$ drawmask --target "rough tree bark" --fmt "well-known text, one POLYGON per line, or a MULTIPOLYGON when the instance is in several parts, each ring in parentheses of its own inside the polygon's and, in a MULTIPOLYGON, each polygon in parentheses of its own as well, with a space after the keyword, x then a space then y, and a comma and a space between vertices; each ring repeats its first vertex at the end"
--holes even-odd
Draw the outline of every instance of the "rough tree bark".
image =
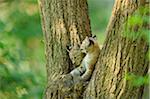
POLYGON ((139 33, 138 32, 136 24, 132 27, 128 26, 128 20, 130 16, 135 15, 133 14, 141 8, 139 7, 146 7, 145 2, 146 4, 145 0, 116 0, 112 13, 112 15, 106 32, 107 34, 106 40, 102 50, 101 51, 100 57, 94 73, 86 90, 84 93, 84 99, 142 99, 143 88, 142 86, 138 87, 133 86, 130 82, 130 81, 125 78, 129 74, 133 74, 138 76, 142 76, 145 75, 148 69, 148 60, 146 56, 148 51, 148 43, 145 38, 141 37, 136 37, 138 38, 134 39, 130 37, 124 36, 125 30, 126 27, 130 32, 130 29, 135 29, 134 33, 135 32, 139 33))
POLYGON ((56 99, 60 97, 63 98, 63 96, 58 92, 57 91, 58 87, 55 80, 59 79, 59 77, 63 74, 67 74, 72 68, 73 67, 71 63, 70 62, 68 54, 66 50, 66 45, 71 44, 71 45, 80 44, 80 43, 84 38, 86 35, 89 36, 91 35, 90 24, 90 23, 87 10, 88 9, 86 0, 40 0, 39 5, 40 5, 42 21, 42 25, 45 38, 46 50, 46 58, 47 62, 46 66, 47 72, 47 81, 48 81, 46 90, 45 94, 45 98, 48 99, 56 99))
MULTIPOLYGON (((97 62, 96 67, 91 79, 86 89, 83 93, 83 98, 86 99, 141 99, 143 87, 134 87, 130 85, 129 81, 125 79, 126 75, 129 73, 133 73, 141 76, 145 75, 146 71, 148 67, 148 61, 146 60, 146 56, 148 49, 148 44, 145 39, 141 38, 133 40, 124 36, 123 37, 124 29, 126 26, 125 24, 130 16, 142 5, 144 5, 145 0, 116 0, 114 6, 109 24, 107 30, 107 37, 101 52, 98 63, 97 62)), ((48 80, 45 96, 46 99, 63 99, 63 97, 58 89, 59 85, 57 86, 56 82, 62 74, 66 74, 72 69, 72 65, 70 62, 68 55, 66 51, 66 45, 69 44, 73 45, 77 43, 79 44, 83 40, 86 35, 91 36, 90 27, 88 13, 87 9, 88 9, 86 0, 40 0, 39 4, 41 9, 41 13, 43 30, 45 38, 46 52, 47 66, 46 64, 47 70, 47 82, 48 80)))

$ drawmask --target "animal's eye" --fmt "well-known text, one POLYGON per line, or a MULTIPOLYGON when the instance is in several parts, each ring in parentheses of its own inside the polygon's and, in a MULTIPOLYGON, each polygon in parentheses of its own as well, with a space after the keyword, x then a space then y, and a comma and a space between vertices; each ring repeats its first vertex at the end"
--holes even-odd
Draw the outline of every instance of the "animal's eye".
POLYGON ((81 49, 81 51, 85 49, 81 48, 80 51, 81 49))

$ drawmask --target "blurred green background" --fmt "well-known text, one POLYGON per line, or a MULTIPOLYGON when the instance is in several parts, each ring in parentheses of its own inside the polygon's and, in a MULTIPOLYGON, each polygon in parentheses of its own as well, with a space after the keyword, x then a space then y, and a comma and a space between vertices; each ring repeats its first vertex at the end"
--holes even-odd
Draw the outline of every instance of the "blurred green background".
MULTIPOLYGON (((43 37, 41 27, 40 17, 39 13, 38 4, 37 0, 0 0, 0 99, 41 99, 43 94, 44 89, 46 84, 46 74, 45 63, 44 50, 43 37)), ((106 28, 109 18, 111 14, 111 10, 113 5, 113 0, 88 0, 89 6, 89 13, 91 21, 92 32, 97 35, 99 39, 101 44, 103 43, 105 37, 105 33, 104 32, 106 28)))
MULTIPOLYGON (((41 99, 43 95, 44 89, 46 85, 46 74, 44 50, 43 37, 41 26, 38 4, 37 0, 0 0, 0 99, 41 99)), ((97 36, 99 40, 100 44, 103 44, 105 37, 105 30, 107 26, 111 12, 113 6, 114 0, 88 0, 89 9, 89 13, 91 22, 92 33, 97 35, 97 36)), ((145 79, 145 77, 139 77, 132 74, 126 76, 126 79, 129 80, 133 81, 134 86, 139 86, 146 82, 148 82, 147 75, 145 79)), ((141 25, 141 16, 139 19, 139 15, 134 15, 136 16, 131 17, 129 21, 129 26, 134 24, 135 23, 140 23, 141 25)), ((133 35, 128 38, 135 37, 136 37, 137 33, 132 33, 132 34, 133 35)), ((144 30, 144 33, 148 33, 147 37, 149 37, 149 30, 144 30)), ((144 19, 150 21, 148 17, 144 19)), ((148 54, 148 55, 150 59, 150 54, 148 54)), ((131 30, 129 32, 131 35, 131 30)), ((128 35, 128 33, 124 35, 128 35)))
POLYGON ((43 39, 40 21, 40 18, 38 8, 38 4, 36 0, 1 0, 0 3, 0 99, 41 99, 44 89, 46 81, 45 59, 44 58, 44 44, 41 42, 43 39))

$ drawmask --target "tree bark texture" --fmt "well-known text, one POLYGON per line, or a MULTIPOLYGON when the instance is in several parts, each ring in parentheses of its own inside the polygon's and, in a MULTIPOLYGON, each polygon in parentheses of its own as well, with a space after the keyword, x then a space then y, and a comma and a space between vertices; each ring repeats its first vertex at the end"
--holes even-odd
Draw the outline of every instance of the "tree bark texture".
POLYGON ((131 81, 126 79, 127 75, 129 74, 133 74, 137 76, 144 76, 146 73, 148 69, 148 60, 146 56, 148 52, 148 43, 145 39, 141 37, 136 39, 133 39, 123 36, 125 31, 124 32, 124 28, 126 28, 130 29, 130 27, 125 25, 128 23, 129 16, 130 17, 141 7, 146 5, 141 4, 141 1, 145 2, 143 1, 145 0, 116 0, 112 13, 112 15, 106 32, 107 34, 106 40, 101 51, 101 52, 98 63, 97 64, 91 80, 85 92, 84 93, 84 99, 142 99, 143 87, 144 86, 134 86, 130 83, 131 81))
MULTIPOLYGON (((147 41, 143 38, 134 39, 134 40, 127 37, 123 35, 125 31, 123 30, 128 27, 126 24, 129 17, 133 15, 133 14, 139 7, 144 5, 145 0, 116 0, 114 6, 110 20, 106 31, 107 35, 105 42, 101 51, 100 56, 95 68, 94 72, 90 81, 83 93, 83 99, 141 99, 143 87, 136 87, 131 85, 129 80, 126 79, 126 75, 132 73, 139 76, 142 76, 146 74, 148 67, 148 60, 146 59, 146 55, 148 51, 148 45, 147 41)), ((60 91, 58 90, 60 86, 56 83, 64 83, 62 82, 56 82, 62 74, 68 74, 72 68, 72 65, 69 59, 68 54, 66 50, 66 45, 69 44, 73 45, 80 44, 86 35, 91 37, 90 25, 87 8, 88 9, 86 0, 40 0, 39 4, 41 9, 41 13, 43 30, 45 39, 47 65, 46 63, 47 75, 47 87, 45 91, 45 99, 64 99, 64 96, 62 96, 60 91)), ((71 95, 74 92, 66 93, 71 95)), ((76 99, 82 99, 80 98, 73 98, 76 99)), ((70 99, 69 97, 65 99, 70 99)))
POLYGON ((46 62, 47 76, 47 87, 45 91, 45 99, 63 99, 63 97, 59 92, 57 84, 56 85, 57 81, 61 75, 69 73, 73 66, 72 65, 67 52, 66 49, 66 45, 71 45, 80 44, 80 42, 84 39, 86 35, 89 36, 91 35, 90 24, 88 13, 87 1, 85 0, 40 0, 39 3, 41 12, 42 24, 45 40, 46 54, 46 58, 47 64, 46 62))

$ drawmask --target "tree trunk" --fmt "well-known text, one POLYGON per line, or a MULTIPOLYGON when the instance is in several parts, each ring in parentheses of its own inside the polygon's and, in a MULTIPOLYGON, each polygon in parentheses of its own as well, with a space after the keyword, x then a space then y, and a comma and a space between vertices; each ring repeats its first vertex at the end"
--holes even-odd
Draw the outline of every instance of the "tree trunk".
MULTIPOLYGON (((95 69, 95 70, 88 86, 85 92, 84 93, 84 99, 142 99, 143 90, 143 86, 135 86, 133 85, 134 76, 144 76, 146 73, 148 69, 148 60, 146 56, 148 51, 148 43, 144 37, 142 36, 137 37, 128 36, 129 35, 133 33, 141 35, 143 33, 139 33, 141 28, 139 30, 135 28, 140 24, 136 23, 135 22, 133 26, 130 25, 129 19, 130 20, 132 16, 136 16, 137 12, 138 14, 140 13, 137 17, 139 16, 142 17, 141 13, 138 11, 143 7, 146 7, 146 5, 140 2, 144 2, 144 0, 116 0, 112 13, 112 15, 109 24, 107 28, 107 35, 106 40, 101 51, 100 57, 95 69), (128 31, 129 33, 126 32, 128 31), (131 79, 128 78, 130 77, 131 79)), ((142 18, 139 20, 143 20, 142 18)), ((145 23, 141 24, 142 25, 145 23)))
POLYGON ((45 38, 46 52, 46 58, 47 64, 46 62, 47 76, 47 86, 45 94, 45 98, 48 99, 56 99, 60 97, 63 99, 63 96, 57 91, 59 91, 57 83, 57 79, 63 74, 67 74, 72 68, 73 67, 69 59, 68 53, 67 53, 66 49, 66 45, 71 44, 71 45, 80 44, 80 42, 84 39, 86 35, 90 36, 91 34, 90 23, 87 10, 88 9, 86 0, 40 0, 39 5, 40 5, 42 21, 42 25, 45 38))
MULTIPOLYGON (((100 54, 99 60, 97 64, 94 72, 90 81, 88 85, 84 91, 83 98, 86 99, 141 99, 142 92, 143 88, 142 86, 132 86, 131 81, 127 79, 129 74, 135 74, 133 75, 143 76, 147 72, 148 64, 148 60, 146 59, 146 55, 148 51, 148 44, 146 40, 142 37, 134 38, 128 37, 125 35, 127 30, 133 30, 137 26, 132 26, 128 25, 128 21, 129 17, 133 15, 135 11, 137 11, 140 7, 140 6, 144 5, 143 0, 116 0, 114 6, 109 24, 107 28, 107 37, 100 54)), ((73 45, 80 44, 86 35, 91 36, 89 20, 87 8, 87 0, 41 0, 39 3, 41 10, 42 24, 45 38, 46 52, 47 65, 46 63, 47 75, 47 87, 45 91, 45 99, 64 99, 64 95, 71 96, 74 91, 68 93, 62 94, 63 86, 60 87, 61 81, 59 81, 61 75, 69 73, 72 68, 72 65, 69 59, 68 54, 66 50, 66 45, 69 44, 73 45)), ((66 99, 74 99, 71 97, 66 99)), ((134 32, 139 30, 136 29, 134 32)))

